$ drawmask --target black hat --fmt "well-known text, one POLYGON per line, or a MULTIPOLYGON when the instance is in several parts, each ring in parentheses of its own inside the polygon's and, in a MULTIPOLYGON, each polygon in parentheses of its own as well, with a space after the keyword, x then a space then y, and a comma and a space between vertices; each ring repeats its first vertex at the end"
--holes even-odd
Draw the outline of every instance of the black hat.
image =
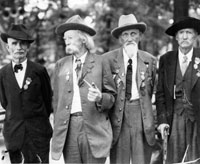
POLYGON ((2 33, 1 35, 1 39, 5 42, 7 43, 7 38, 12 38, 20 40, 26 41, 30 43, 31 43, 35 40, 30 36, 30 31, 28 31, 28 29, 25 25, 21 24, 12 24, 10 28, 7 33, 2 33))
POLYGON ((64 32, 70 30, 80 30, 85 32, 92 36, 94 36, 96 33, 96 31, 90 27, 85 24, 82 18, 78 15, 75 15, 70 18, 64 23, 60 25, 56 28, 56 33, 61 36, 63 36, 64 32))
POLYGON ((192 17, 184 17, 186 18, 182 18, 180 21, 176 22, 165 31, 165 33, 171 36, 175 36, 178 31, 182 29, 189 28, 191 28, 195 30, 195 32, 196 30, 199 35, 200 33, 200 20, 192 17))

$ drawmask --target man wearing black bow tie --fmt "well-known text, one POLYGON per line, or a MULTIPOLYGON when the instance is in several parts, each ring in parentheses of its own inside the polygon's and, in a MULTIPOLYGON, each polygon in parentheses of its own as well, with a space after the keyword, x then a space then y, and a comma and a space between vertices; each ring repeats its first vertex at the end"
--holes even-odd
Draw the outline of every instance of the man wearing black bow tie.
POLYGON ((6 44, 7 49, 12 58, 11 63, 3 67, 0 71, 0 101, 2 106, 6 111, 3 133, 5 144, 10 156, 11 163, 49 163, 49 145, 52 134, 52 128, 49 121, 49 116, 52 111, 51 101, 52 99, 52 92, 50 84, 50 79, 46 70, 44 67, 27 59, 27 55, 30 45, 34 40, 29 34, 27 27, 22 24, 13 24, 8 32, 9 33, 1 33, 1 38, 6 44))

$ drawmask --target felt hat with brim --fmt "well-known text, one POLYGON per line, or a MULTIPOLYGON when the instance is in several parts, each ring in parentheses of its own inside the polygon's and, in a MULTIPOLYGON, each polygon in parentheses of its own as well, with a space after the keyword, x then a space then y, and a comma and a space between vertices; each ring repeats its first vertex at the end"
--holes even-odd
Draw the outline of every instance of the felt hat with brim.
POLYGON ((199 34, 200 34, 200 20, 192 17, 187 17, 183 18, 171 25, 165 32, 167 34, 171 36, 175 36, 178 31, 182 29, 188 28, 192 28, 193 29, 199 34))
POLYGON ((12 24, 10 28, 7 33, 1 33, 1 39, 6 43, 7 43, 7 39, 9 38, 13 38, 19 40, 27 41, 27 42, 31 43, 35 40, 31 37, 30 32, 26 26, 22 24, 12 24))
POLYGON ((64 32, 68 31, 69 30, 78 30, 83 31, 87 33, 91 36, 94 36, 96 33, 96 31, 90 27, 86 25, 83 19, 78 15, 75 15, 70 18, 64 23, 58 26, 55 31, 56 33, 57 34, 61 36, 63 36, 64 32))
POLYGON ((120 16, 118 24, 118 27, 112 30, 111 33, 115 38, 118 38, 121 33, 126 30, 135 29, 137 29, 143 33, 145 32, 147 27, 145 23, 143 22, 138 22, 136 18, 133 14, 128 14, 130 15, 124 15, 120 16))

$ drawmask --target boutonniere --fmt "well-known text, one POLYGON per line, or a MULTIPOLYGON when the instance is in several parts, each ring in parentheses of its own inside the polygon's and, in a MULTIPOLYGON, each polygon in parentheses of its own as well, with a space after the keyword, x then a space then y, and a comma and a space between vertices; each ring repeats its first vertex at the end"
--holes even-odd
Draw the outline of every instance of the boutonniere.
POLYGON ((31 84, 32 80, 30 77, 27 77, 25 81, 24 89, 27 90, 29 85, 31 84))
POLYGON ((69 78, 69 72, 67 72, 66 75, 66 79, 68 82, 69 78))
POLYGON ((195 59, 194 63, 195 61, 194 65, 194 69, 197 70, 197 74, 196 72, 197 77, 200 77, 200 67, 199 69, 200 58, 199 57, 195 57, 195 59))

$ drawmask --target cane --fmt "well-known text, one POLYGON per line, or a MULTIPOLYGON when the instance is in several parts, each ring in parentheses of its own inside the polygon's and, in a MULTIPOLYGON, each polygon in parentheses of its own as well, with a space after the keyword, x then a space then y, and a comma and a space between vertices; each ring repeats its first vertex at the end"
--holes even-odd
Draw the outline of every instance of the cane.
POLYGON ((167 153, 168 139, 169 131, 169 127, 165 127, 164 130, 164 134, 163 138, 164 136, 163 141, 163 164, 166 164, 167 160, 167 153))

